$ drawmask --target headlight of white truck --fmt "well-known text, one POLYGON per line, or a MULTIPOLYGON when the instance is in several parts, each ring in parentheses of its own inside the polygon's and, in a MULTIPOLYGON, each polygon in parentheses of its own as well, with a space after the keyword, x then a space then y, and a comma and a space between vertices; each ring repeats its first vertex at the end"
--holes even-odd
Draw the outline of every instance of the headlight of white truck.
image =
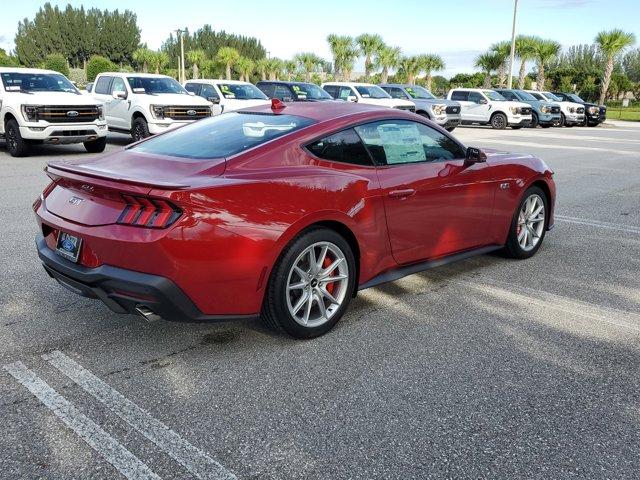
POLYGON ((105 119, 104 114, 103 106, 101 105, 97 105, 99 106, 96 106, 98 113, 98 118, 99 120, 103 120, 105 119))
POLYGON ((518 114, 519 112, 519 107, 516 107, 513 106, 509 107, 509 108, 512 114, 518 114))
POLYGON ((568 112, 571 113, 576 113, 576 108, 574 107, 570 107, 572 106, 568 107, 568 112))
POLYGON ((160 105, 150 105, 150 111, 153 117, 157 119, 164 119, 164 106, 160 105))
POLYGON ((436 104, 432 106, 432 110, 435 115, 441 115, 446 112, 446 105, 442 104, 436 104))
POLYGON ((29 105, 22 105, 21 108, 24 119, 29 122, 33 122, 37 121, 37 106, 29 105))

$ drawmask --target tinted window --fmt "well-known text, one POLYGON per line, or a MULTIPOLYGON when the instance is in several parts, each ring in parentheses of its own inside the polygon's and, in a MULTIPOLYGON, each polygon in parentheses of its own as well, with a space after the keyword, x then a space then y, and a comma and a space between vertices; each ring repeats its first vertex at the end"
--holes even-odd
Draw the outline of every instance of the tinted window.
POLYGON ((532 92, 531 95, 538 100, 545 100, 543 96, 542 95, 538 93, 532 92))
POLYGON ((297 96, 298 100, 329 100, 333 98, 322 89, 316 85, 311 83, 299 83, 289 86, 293 91, 293 93, 297 96))
POLYGON ((358 92, 363 98, 370 98, 377 99, 386 98, 390 98, 389 94, 379 87, 374 85, 368 86, 357 85, 355 88, 358 92))
POLYGON ((183 94, 188 95, 188 93, 175 79, 168 77, 140 77, 128 76, 127 80, 131 88, 135 93, 158 94, 164 93, 183 94), (134 89, 138 89, 140 91, 135 91, 134 89))
POLYGON ((267 98, 261 90, 251 84, 218 83, 217 85, 225 99, 235 99, 242 100, 257 99, 266 100, 267 98))
POLYGON ((203 159, 227 157, 308 126, 314 122, 310 119, 291 115, 277 115, 232 112, 201 120, 154 138, 132 147, 132 151, 161 155, 195 159, 203 159))
POLYGON ((355 92, 350 88, 352 87, 345 86, 341 86, 339 92, 339 99, 345 100, 346 101, 349 96, 356 96, 355 92))
POLYGON ((269 84, 259 83, 257 86, 264 94, 270 98, 273 98, 275 88, 275 84, 269 84))
POLYGON ((480 93, 476 92, 469 92, 468 98, 468 102, 469 101, 479 104, 480 104, 482 100, 485 100, 483 96, 480 93))
POLYGON ((372 164, 370 157, 365 148, 360 138, 353 129, 348 129, 315 142, 307 146, 308 150, 318 157, 327 160, 353 164, 358 165, 366 165, 371 166, 372 164))
POLYGON ((113 77, 105 76, 100 76, 95 84, 94 93, 101 94, 109 94, 110 90, 109 85, 110 87, 111 78, 113 77))
POLYGON ((392 98, 401 99, 406 99, 406 95, 400 88, 392 87, 383 87, 383 88, 392 98))
POLYGON ((39 92, 62 92, 79 93, 73 84, 65 77, 61 74, 57 73, 33 73, 11 72, 3 72, 0 75, 6 91, 39 92))
POLYGON ((276 85, 275 87, 273 96, 278 99, 289 102, 294 100, 293 96, 289 88, 283 85, 276 85))
POLYGON ((509 100, 516 101, 520 100, 519 99, 515 93, 508 91, 502 91, 502 90, 497 93, 499 93, 504 97, 509 100))
POLYGON ((469 92, 465 91, 453 91, 451 96, 451 100, 462 101, 467 101, 468 99, 469 92))
POLYGON ((338 98, 338 93, 339 87, 334 85, 327 85, 323 87, 324 90, 335 99, 338 98))
POLYGON ((200 85, 196 83, 187 83, 184 88, 189 92, 191 92, 197 94, 198 94, 200 87, 200 85))
POLYGON ((451 138, 426 125, 416 122, 401 120, 386 120, 354 127, 373 156, 376 163, 390 165, 465 158, 465 150, 451 138))
POLYGON ((215 100, 219 99, 219 96, 213 86, 209 84, 203 84, 202 83, 201 88, 199 95, 200 96, 208 100, 209 99, 215 99, 215 100))
POLYGON ((115 76, 111 85, 111 93, 115 92, 116 91, 121 91, 126 92, 126 87, 123 79, 115 76))

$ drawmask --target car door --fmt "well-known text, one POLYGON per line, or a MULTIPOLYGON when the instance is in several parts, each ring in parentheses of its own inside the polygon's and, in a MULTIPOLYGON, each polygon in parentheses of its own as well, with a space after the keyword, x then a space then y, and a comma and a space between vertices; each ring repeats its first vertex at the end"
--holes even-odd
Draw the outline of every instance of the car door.
POLYGON ((438 257, 486 245, 489 239, 493 214, 495 187, 487 163, 466 164, 464 147, 451 137, 425 124, 407 120, 384 120, 354 127, 375 160, 384 203, 390 242, 394 258, 400 265, 438 257))
POLYGON ((451 100, 459 102, 461 106, 461 121, 472 121, 472 107, 474 106, 473 102, 469 102, 469 91, 463 90, 456 90, 451 93, 451 100))
POLYGON ((112 77, 107 75, 102 75, 97 78, 92 90, 91 96, 100 102, 104 103, 104 113, 107 120, 109 126, 114 126, 109 120, 107 115, 108 105, 112 99, 111 94, 111 87, 112 77))
POLYGON ((484 122, 488 121, 490 117, 489 112, 490 114, 491 107, 489 104, 487 99, 479 92, 471 91, 468 98, 469 102, 467 110, 469 118, 473 121, 484 122))
POLYGON ((124 79, 120 77, 113 77, 109 93, 110 99, 105 105, 105 114, 108 124, 114 127, 124 129, 131 129, 131 115, 130 110, 131 106, 131 102, 128 98, 131 93, 128 88, 124 79), (113 96, 114 92, 125 92, 126 98, 116 98, 113 96))
POLYGON ((218 93, 212 84, 202 83, 200 89, 199 96, 213 103, 212 110, 212 115, 220 115, 223 111, 223 107, 221 106, 220 97, 218 93))

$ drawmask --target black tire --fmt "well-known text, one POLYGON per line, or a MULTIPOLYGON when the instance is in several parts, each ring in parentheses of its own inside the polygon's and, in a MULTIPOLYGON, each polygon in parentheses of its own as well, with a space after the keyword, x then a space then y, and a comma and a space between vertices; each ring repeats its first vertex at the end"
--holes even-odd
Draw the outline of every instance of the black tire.
POLYGON ((86 150, 90 153, 100 153, 104 151, 106 146, 106 137, 101 137, 92 141, 88 141, 83 143, 86 150))
POLYGON ((560 123, 559 125, 560 127, 567 126, 566 123, 566 118, 564 114, 565 113, 561 113, 560 123))
POLYGON ((511 127, 513 130, 518 130, 524 127, 521 125, 516 125, 511 127))
POLYGON ((313 338, 325 334, 339 321, 347 309, 355 288, 356 270, 356 262, 352 251, 347 241, 339 234, 333 230, 321 227, 305 230, 293 240, 284 249, 274 267, 268 283, 261 315, 264 322, 267 326, 277 331, 285 332, 294 338, 305 339, 313 338), (296 321, 290 312, 287 303, 287 282, 294 263, 305 249, 318 242, 330 242, 342 251, 347 262, 348 276, 346 291, 344 298, 340 306, 331 317, 322 324, 315 327, 307 327, 296 321))
POLYGON ((532 120, 529 126, 532 128, 536 128, 539 124, 539 120, 538 116, 534 111, 532 114, 532 120))
POLYGON ((524 259, 532 257, 538 250, 542 244, 546 233, 549 219, 549 200, 543 190, 535 185, 525 191, 513 215, 505 249, 505 253, 510 257, 517 259, 524 259), (542 198, 544 205, 544 225, 538 243, 530 250, 524 250, 520 245, 517 238, 518 235, 517 228, 519 213, 526 200, 535 193, 542 198))
POLYGON ((452 132, 454 131, 456 127, 446 127, 445 129, 447 130, 445 131, 452 132))
POLYGON ((553 125, 549 124, 541 124, 541 126, 540 124, 541 128, 549 128, 553 125))
POLYGON ((133 119, 132 124, 131 135, 134 141, 138 141, 143 139, 149 137, 150 135, 147 122, 144 118, 139 116, 133 119))
POLYGON ((498 112, 498 113, 493 114, 493 115, 490 120, 491 127, 494 129, 502 130, 506 128, 508 125, 508 121, 506 115, 498 112))
POLYGON ((22 138, 18 124, 15 119, 9 119, 5 125, 5 138, 7 149, 11 156, 16 157, 23 157, 28 156, 30 148, 26 141, 22 138))

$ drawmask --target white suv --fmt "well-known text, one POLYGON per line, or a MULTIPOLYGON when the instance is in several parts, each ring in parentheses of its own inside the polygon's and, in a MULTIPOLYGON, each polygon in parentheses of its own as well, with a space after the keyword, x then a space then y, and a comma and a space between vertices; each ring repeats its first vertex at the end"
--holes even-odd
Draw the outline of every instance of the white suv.
POLYGON ((213 103, 213 109, 214 115, 239 109, 264 105, 270 105, 271 103, 267 96, 258 88, 254 85, 248 82, 216 79, 200 79, 187 81, 184 86, 187 91, 203 98, 213 103))
POLYGON ((105 73, 98 74, 89 95, 105 103, 105 115, 109 130, 129 134, 137 141, 150 135, 161 133, 212 115, 212 104, 204 99, 190 94, 174 79, 166 75, 127 73, 105 73))
POLYGON ((83 143, 87 151, 93 153, 103 152, 106 144, 107 127, 104 119, 102 104, 94 99, 80 93, 72 83, 60 73, 47 70, 20 68, 0 68, 0 138, 5 138, 8 152, 14 157, 27 156, 31 144, 60 144, 83 143))
POLYGON ((525 90, 539 100, 548 101, 556 103, 560 106, 561 114, 560 126, 571 127, 575 125, 584 125, 585 111, 584 105, 577 103, 566 101, 564 101, 550 92, 545 92, 529 90, 525 90))
POLYGON ((393 98, 379 86, 368 83, 344 82, 326 82, 320 86, 335 99, 394 108, 415 112, 416 108, 414 103, 407 100, 397 99, 393 98))
POLYGON ((509 101, 499 93, 489 89, 457 88, 448 91, 447 99, 457 101, 461 104, 461 120, 463 124, 489 124, 495 129, 503 129, 510 125, 515 130, 529 125, 532 120, 532 109, 530 105, 522 102, 509 101))

